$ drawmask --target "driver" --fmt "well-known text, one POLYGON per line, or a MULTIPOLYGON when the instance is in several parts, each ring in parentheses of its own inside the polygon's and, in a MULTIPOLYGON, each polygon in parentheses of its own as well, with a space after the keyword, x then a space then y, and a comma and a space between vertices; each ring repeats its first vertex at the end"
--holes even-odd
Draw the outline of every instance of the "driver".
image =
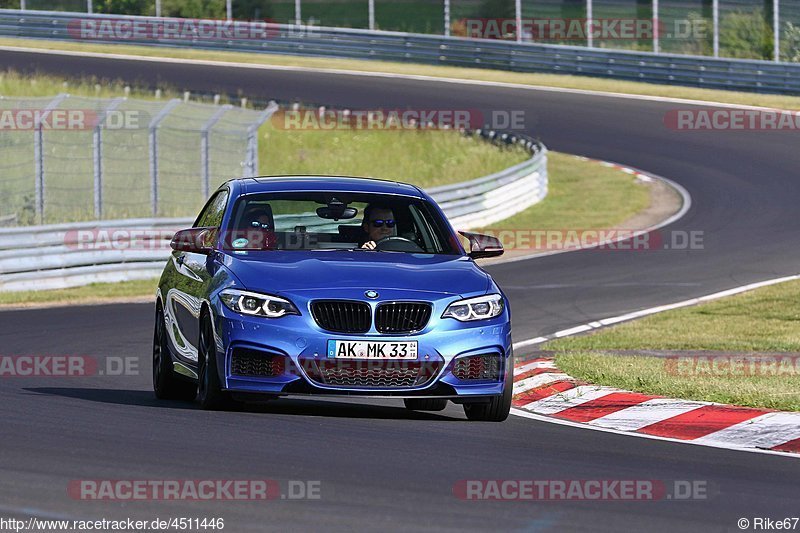
POLYGON ((361 248, 371 250, 376 249, 376 242, 388 237, 397 235, 396 223, 392 209, 386 206, 374 205, 370 204, 365 208, 362 228, 366 234, 361 248))

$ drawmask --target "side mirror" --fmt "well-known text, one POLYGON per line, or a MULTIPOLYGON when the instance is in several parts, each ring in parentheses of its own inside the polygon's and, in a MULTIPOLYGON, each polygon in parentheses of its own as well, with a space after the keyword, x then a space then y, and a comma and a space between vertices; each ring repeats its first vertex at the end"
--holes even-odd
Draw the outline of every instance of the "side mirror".
POLYGON ((502 255, 504 251, 502 244, 496 237, 475 233, 463 231, 458 232, 470 241, 470 249, 469 256, 474 259, 483 258, 496 257, 502 255))
POLYGON ((192 228, 179 231, 175 234, 170 244, 173 250, 207 255, 214 249, 214 243, 217 232, 217 227, 200 227, 196 228, 192 228))

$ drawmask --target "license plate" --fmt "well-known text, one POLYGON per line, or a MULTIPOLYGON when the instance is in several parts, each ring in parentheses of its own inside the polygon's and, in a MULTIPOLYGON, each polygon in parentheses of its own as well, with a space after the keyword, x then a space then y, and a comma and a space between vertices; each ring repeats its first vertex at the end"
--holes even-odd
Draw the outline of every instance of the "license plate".
POLYGON ((395 342, 328 340, 327 353, 327 358, 344 359, 378 359, 401 360, 417 359, 417 342, 395 342))

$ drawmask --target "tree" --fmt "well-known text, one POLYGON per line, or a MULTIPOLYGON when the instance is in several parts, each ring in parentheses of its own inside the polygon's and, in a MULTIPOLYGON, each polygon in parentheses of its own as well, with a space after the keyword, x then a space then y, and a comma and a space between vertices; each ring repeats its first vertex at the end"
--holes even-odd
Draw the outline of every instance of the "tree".
POLYGON ((233 4, 233 15, 235 19, 244 20, 256 20, 271 19, 274 13, 269 0, 236 0, 233 4))
POLYGON ((225 0, 162 0, 162 16, 192 18, 201 18, 222 19, 226 18, 226 4, 225 0))
POLYGON ((481 5, 479 9, 479 18, 514 18, 516 14, 515 9, 515 4, 514 0, 485 0, 481 5))
POLYGON ((153 2, 149 0, 93 0, 93 9, 95 13, 134 15, 154 14, 154 9, 150 9, 153 2))
POLYGON ((739 11, 720 17, 720 49, 721 55, 734 58, 771 59, 773 55, 773 31, 771 25, 767 23, 762 9, 757 9, 750 11, 739 11))
POLYGON ((782 60, 793 62, 800 62, 800 26, 795 25, 791 22, 786 22, 781 33, 781 50, 782 60))

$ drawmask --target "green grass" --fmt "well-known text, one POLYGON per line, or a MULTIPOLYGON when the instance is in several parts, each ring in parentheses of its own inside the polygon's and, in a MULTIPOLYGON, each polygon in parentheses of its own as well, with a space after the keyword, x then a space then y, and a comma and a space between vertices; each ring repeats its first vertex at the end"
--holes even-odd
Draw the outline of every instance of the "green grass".
POLYGON ((791 375, 763 375, 741 376, 717 375, 704 371, 689 373, 674 370, 676 363, 658 358, 615 356, 599 352, 592 353, 579 352, 560 355, 556 358, 557 365, 567 374, 587 382, 673 398, 716 402, 735 405, 789 411, 800 411, 800 377, 796 371, 791 375))
POLYGON ((602 330, 594 334, 564 338, 547 344, 545 349, 570 350, 621 350, 642 349, 665 350, 699 350, 785 352, 800 352, 800 282, 788 282, 767 287, 728 298, 662 313, 602 330))
POLYGON ((602 166, 595 162, 585 161, 570 155, 554 152, 548 152, 548 170, 550 177, 548 194, 543 201, 528 209, 492 225, 489 229, 497 230, 508 229, 565 230, 570 229, 583 230, 611 228, 648 207, 650 200, 649 188, 626 173, 621 172, 617 169, 602 166))
POLYGON ((99 303, 115 301, 122 299, 155 295, 158 279, 149 279, 111 283, 96 283, 80 287, 40 291, 0 292, 0 306, 21 306, 34 304, 55 303, 69 303, 70 305, 78 303, 99 303))
POLYGON ((27 39, 1 38, 0 46, 18 46, 47 49, 126 54, 154 57, 164 57, 271 65, 283 65, 329 69, 341 69, 445 77, 461 79, 514 83, 526 85, 577 89, 703 100, 708 101, 800 110, 800 97, 792 96, 771 95, 664 85, 577 76, 530 73, 517 73, 498 70, 424 65, 409 63, 292 56, 250 53, 197 50, 181 48, 157 48, 138 46, 46 41, 27 39))
POLYGON ((368 176, 414 183, 425 188, 464 181, 493 173, 523 161, 530 157, 524 150, 500 148, 470 137, 464 137, 449 131, 388 131, 378 132, 347 130, 319 131, 291 131, 279 130, 269 123, 261 132, 260 159, 262 172, 273 174, 293 173, 306 174, 338 174, 368 176))
POLYGON ((715 351, 722 355, 734 353, 800 353, 800 282, 794 281, 771 286, 721 300, 687 308, 669 311, 599 331, 593 334, 561 339, 544 344, 542 350, 555 350, 557 365, 572 376, 593 383, 664 396, 787 410, 800 410, 800 371, 793 375, 739 376, 722 376, 699 372, 689 375, 679 373, 662 359, 614 354, 616 350, 695 351, 715 351))

